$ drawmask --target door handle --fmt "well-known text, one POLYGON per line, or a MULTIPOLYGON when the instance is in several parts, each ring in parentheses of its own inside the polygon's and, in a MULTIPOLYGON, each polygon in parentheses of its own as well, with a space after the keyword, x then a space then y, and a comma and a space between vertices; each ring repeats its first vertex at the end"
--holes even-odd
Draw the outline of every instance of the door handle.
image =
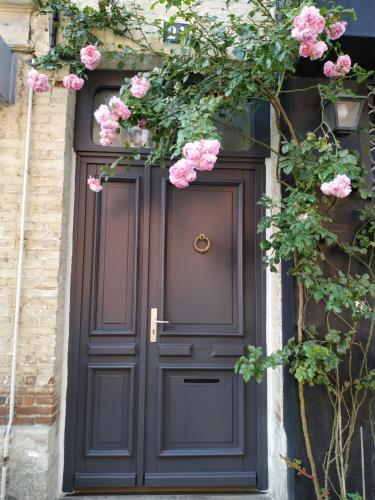
POLYGON ((167 324, 170 322, 168 321, 163 320, 159 320, 157 319, 157 315, 158 311, 157 308, 151 308, 150 323, 150 342, 153 343, 157 342, 157 324, 162 323, 167 324))

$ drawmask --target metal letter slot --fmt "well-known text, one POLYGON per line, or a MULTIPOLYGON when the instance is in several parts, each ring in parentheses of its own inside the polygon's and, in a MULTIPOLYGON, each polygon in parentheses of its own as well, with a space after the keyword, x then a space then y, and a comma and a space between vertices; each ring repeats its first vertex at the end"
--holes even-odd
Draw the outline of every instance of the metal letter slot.
POLYGON ((157 342, 157 324, 160 323, 168 324, 169 322, 170 321, 158 320, 157 317, 158 312, 157 308, 151 308, 150 325, 150 342, 153 343, 157 342))

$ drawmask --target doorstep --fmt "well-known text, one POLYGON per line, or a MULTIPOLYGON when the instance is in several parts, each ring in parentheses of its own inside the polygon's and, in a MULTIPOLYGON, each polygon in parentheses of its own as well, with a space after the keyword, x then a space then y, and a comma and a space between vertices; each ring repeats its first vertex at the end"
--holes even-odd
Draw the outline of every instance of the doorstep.
POLYGON ((76 498, 78 500, 142 500, 140 499, 149 500, 272 500, 272 495, 256 493, 252 494, 248 493, 244 494, 239 493, 237 494, 201 494, 161 495, 150 494, 128 495, 93 495, 89 496, 73 495, 62 496, 57 500, 64 500, 76 498))

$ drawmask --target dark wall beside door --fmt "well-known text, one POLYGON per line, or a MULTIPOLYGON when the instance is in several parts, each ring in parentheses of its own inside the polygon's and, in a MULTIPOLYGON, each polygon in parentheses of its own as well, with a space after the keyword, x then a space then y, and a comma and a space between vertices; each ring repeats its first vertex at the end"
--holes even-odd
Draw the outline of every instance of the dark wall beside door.
MULTIPOLYGON (((310 433, 317 464, 320 470, 330 438, 331 412, 330 403, 325 389, 321 387, 306 387, 306 393, 309 421, 310 433)), ((301 428, 295 380, 285 370, 284 387, 286 432, 288 439, 288 457, 300 459, 309 470, 301 428)), ((314 90, 289 94, 286 103, 293 122, 302 135, 307 131, 316 129, 320 122, 320 99, 318 93, 314 90)), ((375 442, 370 423, 375 417, 370 415, 370 400, 363 405, 358 421, 364 428, 365 460, 367 500, 375 500, 375 442)), ((343 239, 351 240, 356 231, 356 222, 355 211, 365 203, 354 192, 350 197, 338 202, 333 212, 335 231, 343 239)), ((368 126, 368 108, 365 104, 362 116, 359 131, 341 140, 343 147, 359 151, 361 160, 369 169, 368 181, 371 185, 369 138, 367 130, 368 126)), ((294 302, 292 298, 294 293, 293 280, 287 276, 287 264, 283 272, 283 325, 285 342, 294 335, 296 322, 294 314, 294 302)), ((348 480, 349 492, 362 491, 359 426, 353 438, 351 465, 348 480)), ((300 499, 313 500, 315 497, 311 481, 291 471, 289 475, 289 500, 300 499)), ((324 318, 322 309, 312 303, 307 310, 307 324, 316 324, 318 328, 324 318)), ((293 78, 288 83, 288 89, 305 88, 324 81, 310 78, 293 78)), ((368 91, 366 85, 351 83, 352 89, 359 95, 366 95, 368 91)), ((344 263, 339 253, 332 249, 329 258, 341 267, 344 263)), ((370 354, 370 366, 375 366, 375 354, 374 348, 370 354)), ((368 334, 365 328, 361 333, 363 341, 368 334)))

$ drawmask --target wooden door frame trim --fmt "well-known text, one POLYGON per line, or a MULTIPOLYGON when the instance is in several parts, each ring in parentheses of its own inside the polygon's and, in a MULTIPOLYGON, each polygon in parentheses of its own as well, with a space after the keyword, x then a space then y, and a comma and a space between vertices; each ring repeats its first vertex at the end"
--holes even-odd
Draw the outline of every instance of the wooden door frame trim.
MULTIPOLYGON (((73 241, 70 300, 67 376, 66 411, 64 441, 63 492, 74 492, 73 486, 75 462, 76 413, 74 410, 76 406, 78 393, 77 388, 77 378, 80 338, 80 327, 79 318, 75 318, 77 308, 72 307, 78 297, 81 305, 80 291, 78 275, 80 271, 78 260, 79 254, 77 247, 78 237, 82 224, 80 216, 85 207, 87 193, 86 186, 79 187, 79 181, 82 163, 86 164, 90 162, 98 163, 98 161, 109 162, 118 156, 123 151, 119 148, 103 148, 94 144, 91 140, 86 149, 80 137, 81 132, 85 130, 91 132, 91 128, 85 118, 92 111, 90 106, 84 108, 88 98, 92 97, 100 82, 104 83, 104 76, 107 88, 113 86, 112 81, 118 82, 123 79, 123 74, 116 72, 94 72, 87 85, 87 90, 78 96, 76 111, 75 147, 77 154, 76 161, 74 207, 73 230, 73 241), (111 78, 108 78, 108 73, 112 73, 111 78)), ((268 454, 267 431, 267 384, 266 380, 261 384, 256 386, 257 412, 257 490, 264 490, 268 488, 268 454)), ((252 151, 246 154, 224 153, 220 156, 216 168, 235 169, 252 169, 256 171, 256 178, 255 189, 256 199, 260 199, 265 191, 265 158, 269 155, 265 148, 260 148, 257 155, 252 151)), ((262 235, 256 234, 256 251, 255 255, 256 263, 256 279, 260 292, 256 296, 256 344, 266 350, 266 273, 262 264, 262 252, 259 245, 262 235)), ((258 204, 254 214, 256 222, 263 216, 264 211, 258 204)), ((148 257, 143 256, 142 267, 142 273, 146 270, 148 257)), ((141 412, 139 416, 144 415, 145 402, 141 401, 139 408, 141 412)), ((132 166, 138 167, 145 165, 142 161, 132 162, 132 166)), ((140 319, 143 327, 147 321, 147 314, 140 319)), ((269 114, 265 113, 263 123, 269 122, 269 114)), ((138 448, 143 446, 143 441, 138 443, 138 448)), ((148 231, 145 223, 144 231, 148 231)), ((144 289, 142 284, 142 299, 144 289)), ((141 328, 146 332, 148 328, 141 328)), ((138 491, 135 486, 134 492, 138 491)), ((139 460, 137 456, 137 466, 139 460)))
MULTIPOLYGON (((74 317, 77 309, 72 307, 80 290, 78 275, 80 266, 78 262, 79 252, 77 246, 79 232, 82 228, 81 212, 84 208, 87 192, 78 187, 81 168, 91 161, 97 163, 98 157, 96 152, 87 151, 77 154, 75 182, 76 182, 74 209, 73 234, 72 274, 70 301, 71 299, 68 362, 67 405, 65 426, 63 492, 69 492, 74 491, 73 486, 75 455, 76 414, 75 410, 77 397, 77 375, 79 352, 80 331, 79 318, 74 317)), ((261 384, 256 386, 257 412, 257 486, 258 490, 265 490, 268 486, 267 399, 267 385, 266 380, 261 384)), ((265 320, 266 306, 266 276, 265 269, 260 265, 256 265, 256 279, 260 292, 256 296, 256 309, 258 313, 256 319, 256 344, 266 350, 266 324, 265 320)), ((255 170, 257 174, 257 181, 255 185, 255 196, 258 200, 265 190, 265 169, 264 162, 259 159, 238 159, 233 163, 227 158, 219 161, 218 168, 249 169, 255 170)), ((263 236, 257 233, 255 258, 257 263, 261 263, 262 253, 259 243, 263 236)), ((144 395, 140 395, 139 418, 144 420, 145 404, 144 395)), ((142 272, 146 272, 148 265, 148 253, 144 252, 142 264, 142 272)), ((260 219, 265 211, 257 204, 255 216, 256 222, 260 219)), ((141 318, 142 330, 146 332, 147 313, 141 318)), ((143 230, 148 242, 148 234, 149 229, 145 222, 143 230)), ((143 449, 143 436, 138 443, 138 450, 143 449)), ((99 155, 104 159, 111 160, 111 155, 99 155)), ((146 292, 143 284, 141 294, 143 299, 146 292)), ((133 166, 139 166, 140 162, 136 162, 133 166)), ((142 425, 137 432, 142 433, 142 425)), ((140 460, 137 455, 137 465, 140 460)), ((145 214, 147 219, 147 208, 145 214)))

